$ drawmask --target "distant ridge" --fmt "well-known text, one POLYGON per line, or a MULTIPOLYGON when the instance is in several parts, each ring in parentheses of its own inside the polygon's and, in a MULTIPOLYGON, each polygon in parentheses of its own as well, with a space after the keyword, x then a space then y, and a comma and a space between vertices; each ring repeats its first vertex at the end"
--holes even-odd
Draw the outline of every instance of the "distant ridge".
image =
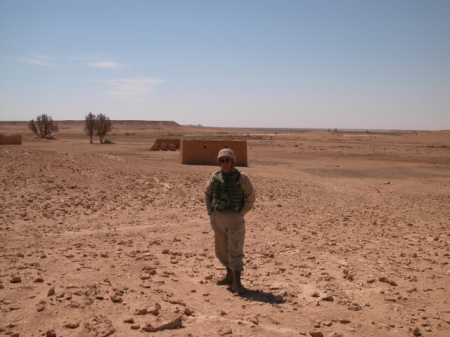
POLYGON ((112 123, 123 124, 127 125, 134 124, 142 124, 152 126, 160 126, 174 127, 178 127, 182 126, 174 121, 161 121, 141 120, 111 120, 112 123))
MULTIPOLYGON (((142 120, 111 120, 112 124, 126 125, 135 124, 140 124, 152 126, 156 126, 177 127, 182 126, 174 121, 164 121, 142 120)), ((79 124, 84 124, 84 120, 52 120, 58 124, 70 124, 74 125, 79 124)), ((28 121, 0 121, 0 124, 7 125, 22 125, 20 124, 28 125, 28 121)))

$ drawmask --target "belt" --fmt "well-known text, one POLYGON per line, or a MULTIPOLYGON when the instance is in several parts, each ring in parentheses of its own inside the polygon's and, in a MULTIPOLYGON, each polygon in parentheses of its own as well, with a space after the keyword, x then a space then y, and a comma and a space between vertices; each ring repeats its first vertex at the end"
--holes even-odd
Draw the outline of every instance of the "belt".
POLYGON ((226 209, 221 208, 217 206, 213 206, 213 209, 217 211, 224 212, 234 212, 234 210, 226 209))

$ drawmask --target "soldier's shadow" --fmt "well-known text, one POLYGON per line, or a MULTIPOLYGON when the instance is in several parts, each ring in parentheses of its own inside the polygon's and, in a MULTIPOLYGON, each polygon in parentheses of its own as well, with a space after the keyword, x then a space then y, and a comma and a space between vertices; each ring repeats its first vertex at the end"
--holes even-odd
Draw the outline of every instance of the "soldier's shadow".
MULTIPOLYGON (((243 294, 238 294, 239 297, 248 299, 252 301, 262 302, 272 304, 280 304, 285 302, 285 298, 284 297, 280 295, 276 295, 272 293, 263 291, 261 290, 254 290, 246 288, 245 293, 243 294)), ((231 287, 228 287, 227 290, 234 294, 235 294, 231 289, 231 287)))

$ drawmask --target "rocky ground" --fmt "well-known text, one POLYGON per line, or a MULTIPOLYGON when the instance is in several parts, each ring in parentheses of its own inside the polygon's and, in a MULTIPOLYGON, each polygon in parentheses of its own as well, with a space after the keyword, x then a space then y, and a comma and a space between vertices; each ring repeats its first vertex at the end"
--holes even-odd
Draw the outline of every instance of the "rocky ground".
POLYGON ((203 201, 206 181, 216 167, 183 165, 178 162, 179 152, 151 152, 147 141, 117 140, 108 145, 90 144, 84 139, 61 139, 42 141, 27 137, 21 146, 0 146, 0 273, 0 334, 17 336, 197 336, 450 336, 450 330, 450 132, 389 136, 348 135, 313 132, 265 135, 248 140, 250 166, 241 169, 251 177, 257 193, 255 209, 247 215, 246 264, 243 280, 248 292, 240 297, 225 286, 216 286, 215 282, 225 271, 214 256, 213 235, 203 201))

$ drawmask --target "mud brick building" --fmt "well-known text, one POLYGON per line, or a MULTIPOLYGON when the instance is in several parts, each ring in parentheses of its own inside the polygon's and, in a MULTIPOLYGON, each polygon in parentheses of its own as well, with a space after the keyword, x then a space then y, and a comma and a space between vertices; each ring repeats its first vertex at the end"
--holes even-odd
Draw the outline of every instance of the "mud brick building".
POLYGON ((247 142, 244 140, 229 140, 231 141, 223 140, 190 140, 182 139, 180 142, 180 161, 182 164, 201 165, 217 165, 217 156, 220 149, 229 148, 234 152, 237 158, 236 166, 244 167, 248 165, 247 150, 247 142))

